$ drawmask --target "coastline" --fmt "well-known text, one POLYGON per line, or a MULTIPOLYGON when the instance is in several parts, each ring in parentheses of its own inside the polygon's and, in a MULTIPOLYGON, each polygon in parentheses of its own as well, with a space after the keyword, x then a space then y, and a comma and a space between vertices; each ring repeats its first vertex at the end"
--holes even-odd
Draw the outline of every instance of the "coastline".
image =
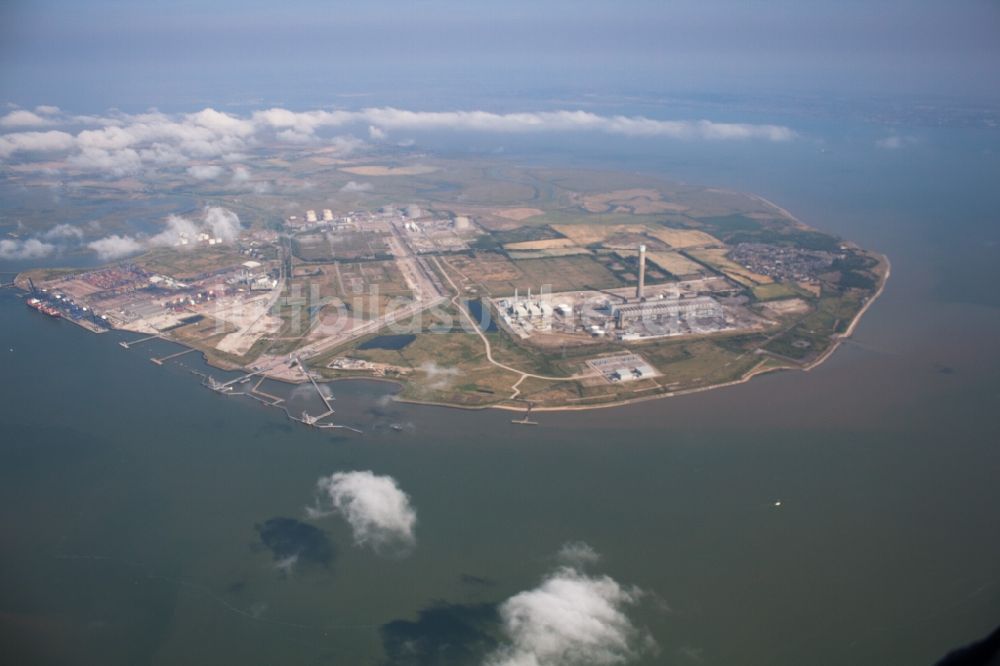
MULTIPOLYGON (((558 412, 581 411, 618 407, 644 402, 692 394, 739 385, 747 382, 758 375, 787 370, 794 370, 809 372, 830 358, 843 342, 851 337, 866 312, 883 293, 891 273, 891 262, 885 254, 879 254, 885 266, 878 289, 855 315, 845 332, 834 336, 834 342, 820 356, 804 366, 785 365, 761 369, 764 359, 737 379, 717 384, 629 398, 621 400, 584 405, 563 405, 523 407, 507 404, 499 404, 476 406, 467 406, 431 401, 425 401, 395 397, 395 401, 403 403, 471 410, 495 409, 521 413, 534 412, 558 412)), ((382 380, 400 383, 394 380, 382 380)))
MULTIPOLYGON (((855 315, 844 333, 836 334, 830 347, 814 360, 803 366, 786 365, 763 368, 764 359, 737 379, 722 383, 591 404, 576 405, 522 406, 504 403, 471 406, 443 402, 405 398, 393 396, 393 400, 400 403, 476 411, 494 409, 520 413, 537 412, 568 412, 610 408, 692 394, 739 385, 747 382, 758 375, 787 370, 811 371, 830 358, 843 342, 853 335, 862 318, 883 293, 891 273, 891 262, 885 254, 879 254, 885 267, 878 288, 855 315)), ((179 341, 164 337, 164 340, 199 352, 207 365, 222 371, 231 372, 248 370, 241 367, 220 367, 205 351, 179 341)), ((405 388, 405 382, 396 379, 352 376, 348 377, 335 377, 324 381, 335 382, 358 380, 387 382, 405 388)), ((268 378, 288 384, 307 383, 303 382, 290 382, 287 378, 273 377, 264 373, 268 378)), ((89 331, 90 329, 73 320, 69 321, 89 331)))

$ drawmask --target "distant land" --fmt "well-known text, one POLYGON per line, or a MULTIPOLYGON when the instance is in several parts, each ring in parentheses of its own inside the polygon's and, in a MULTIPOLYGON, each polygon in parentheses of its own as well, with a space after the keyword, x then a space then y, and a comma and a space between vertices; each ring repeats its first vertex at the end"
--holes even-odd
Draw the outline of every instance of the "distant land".
MULTIPOLYGON (((212 366, 246 373, 242 383, 206 381, 213 390, 254 392, 259 376, 300 383, 372 376, 401 383, 399 399, 470 408, 495 407, 523 410, 586 409, 707 389, 743 381, 766 371, 812 368, 828 357, 877 297, 890 273, 887 258, 805 225, 779 206, 753 195, 688 185, 637 174, 518 166, 498 159, 448 159, 404 150, 343 157, 320 147, 262 154, 254 177, 282 188, 205 181, 184 172, 166 176, 154 187, 126 178, 84 184, 75 189, 72 211, 103 216, 111 227, 139 210, 158 219, 138 235, 116 234, 88 243, 110 262, 88 269, 33 269, 15 279, 31 306, 98 332, 115 328, 170 340, 202 352, 212 366)), ((326 415, 302 415, 305 422, 321 426, 326 415)))

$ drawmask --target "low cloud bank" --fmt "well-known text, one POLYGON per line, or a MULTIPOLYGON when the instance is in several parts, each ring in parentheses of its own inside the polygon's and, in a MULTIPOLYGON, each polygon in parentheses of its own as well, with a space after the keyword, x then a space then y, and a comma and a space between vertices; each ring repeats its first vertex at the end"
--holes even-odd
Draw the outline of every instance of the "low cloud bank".
POLYGON ((189 175, 198 180, 212 180, 217 178, 223 174, 225 170, 221 167, 216 165, 197 165, 189 167, 186 171, 189 175))
POLYGON ((69 166, 119 176, 138 173, 147 168, 184 167, 192 177, 207 180, 219 177, 224 170, 204 161, 240 162, 255 148, 267 143, 304 144, 322 143, 337 154, 347 155, 367 145, 352 133, 335 136, 320 135, 321 130, 353 127, 368 134, 372 141, 384 141, 390 131, 463 131, 505 133, 551 132, 594 132, 633 137, 660 137, 684 140, 744 140, 789 141, 798 135, 788 127, 769 124, 734 123, 705 120, 664 120, 622 115, 606 116, 584 111, 565 110, 519 113, 497 113, 481 110, 415 111, 386 107, 346 110, 293 111, 274 107, 242 117, 208 108, 190 114, 164 114, 157 111, 138 114, 112 113, 105 116, 72 116, 54 107, 41 106, 32 111, 17 108, 0 118, 0 128, 11 130, 0 135, 0 161, 17 157, 23 161, 64 159, 69 166), (65 130, 76 126, 86 128, 74 133, 65 130), (62 127, 41 132, 44 127, 62 127))
MULTIPOLYGON (((644 594, 638 588, 624 587, 608 576, 589 575, 579 566, 566 565, 558 568, 544 579, 538 587, 515 595, 500 605, 499 611, 505 642, 484 661, 485 666, 607 666, 626 663, 657 651, 656 643, 649 634, 637 627, 626 614, 626 610, 639 602, 644 594)), ((584 543, 568 544, 559 555, 571 554, 588 561, 597 561, 596 552, 584 543)))
POLYGON ((74 240, 78 241, 82 239, 84 234, 82 229, 73 225, 65 223, 61 223, 45 232, 44 238, 48 240, 74 240))
POLYGON ((370 471, 338 472, 317 482, 317 501, 315 507, 307 507, 307 514, 314 519, 330 515, 340 515, 350 524, 355 544, 362 547, 369 547, 381 555, 404 555, 409 553, 415 545, 416 512, 411 505, 409 498, 392 477, 376 475, 370 471))
POLYGON ((56 246, 50 243, 45 242, 32 238, 24 240, 16 240, 4 239, 0 240, 0 259, 13 260, 27 260, 45 257, 50 255, 56 250, 56 246))

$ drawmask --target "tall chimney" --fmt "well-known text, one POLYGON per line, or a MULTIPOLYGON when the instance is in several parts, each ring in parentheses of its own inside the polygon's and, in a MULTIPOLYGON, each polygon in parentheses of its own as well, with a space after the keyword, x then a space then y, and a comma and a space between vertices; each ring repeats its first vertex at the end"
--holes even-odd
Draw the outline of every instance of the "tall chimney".
POLYGON ((642 300, 644 297, 644 281, 646 257, 646 244, 640 244, 638 248, 639 254, 639 264, 638 283, 636 291, 636 296, 637 300, 642 300))

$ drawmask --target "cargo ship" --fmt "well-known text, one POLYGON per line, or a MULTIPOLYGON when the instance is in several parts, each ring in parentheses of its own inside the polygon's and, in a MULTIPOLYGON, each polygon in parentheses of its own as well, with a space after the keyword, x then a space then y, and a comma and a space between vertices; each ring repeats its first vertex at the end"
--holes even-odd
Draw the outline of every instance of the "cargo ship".
POLYGON ((27 305, 43 313, 53 317, 62 317, 61 313, 55 308, 42 302, 42 301, 37 298, 29 298, 26 302, 27 305))

